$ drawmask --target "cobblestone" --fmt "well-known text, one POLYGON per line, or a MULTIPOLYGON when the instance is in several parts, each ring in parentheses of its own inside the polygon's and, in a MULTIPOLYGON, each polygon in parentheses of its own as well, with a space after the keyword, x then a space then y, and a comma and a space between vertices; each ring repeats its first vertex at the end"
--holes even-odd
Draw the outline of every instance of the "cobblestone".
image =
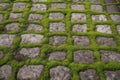
POLYGON ((4 10, 8 9, 9 5, 9 3, 0 3, 0 10, 4 10))
POLYGON ((26 3, 21 3, 23 2, 20 3, 19 1, 18 3, 14 3, 13 6, 13 10, 24 10, 26 6, 26 3))
POLYGON ((73 24, 72 31, 75 32, 87 32, 87 25, 85 24, 81 25, 79 24, 75 24, 74 26, 73 24))
POLYGON ((43 16, 44 15, 38 14, 30 14, 28 20, 31 21, 37 21, 42 20, 43 16))
POLYGON ((84 5, 74 4, 71 6, 71 9, 76 10, 85 10, 85 9, 84 5))
POLYGON ((92 15, 92 20, 95 21, 107 21, 107 19, 105 15, 92 15))
POLYGON ((12 23, 8 24, 4 27, 6 27, 6 30, 11 30, 9 31, 14 30, 19 30, 20 29, 19 24, 20 23, 12 23))
POLYGON ((91 9, 92 11, 101 12, 103 11, 103 9, 101 5, 91 5, 91 9))
POLYGON ((44 4, 33 4, 31 10, 32 11, 46 11, 47 10, 47 6, 44 4))
POLYGON ((23 18, 22 17, 22 13, 10 13, 9 19, 14 20, 23 18))
POLYGON ((29 24, 28 28, 26 29, 28 30, 41 31, 43 28, 43 26, 36 24, 29 24))
POLYGON ((56 20, 56 19, 60 20, 64 19, 64 14, 59 12, 57 13, 50 13, 49 15, 49 19, 53 19, 56 20))
POLYGON ((51 4, 51 8, 56 9, 65 9, 66 8, 66 4, 64 3, 53 3, 55 4, 51 4))

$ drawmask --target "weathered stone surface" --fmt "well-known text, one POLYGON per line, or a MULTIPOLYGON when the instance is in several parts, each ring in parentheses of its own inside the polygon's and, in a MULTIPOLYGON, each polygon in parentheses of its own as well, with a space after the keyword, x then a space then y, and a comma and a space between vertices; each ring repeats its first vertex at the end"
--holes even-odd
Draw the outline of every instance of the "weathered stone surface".
POLYGON ((101 37, 97 37, 96 39, 98 44, 104 46, 116 46, 116 40, 115 42, 114 38, 101 37))
POLYGON ((13 57, 16 61, 21 62, 19 61, 24 61, 26 58, 27 57, 22 54, 19 54, 19 52, 15 51, 13 55, 13 57))
POLYGON ((104 62, 108 62, 112 61, 116 62, 120 62, 120 53, 114 51, 102 50, 100 52, 101 56, 101 60, 104 62))
POLYGON ((4 55, 3 51, 0 51, 0 58, 1 60, 4 56, 4 55))
POLYGON ((20 29, 19 24, 20 23, 10 23, 5 26, 6 28, 6 30, 11 30, 9 31, 14 30, 19 30, 20 29))
POLYGON ((60 61, 65 59, 66 57, 66 53, 61 51, 58 51, 50 53, 48 60, 55 60, 60 61))
POLYGON ((74 4, 71 6, 72 11, 73 10, 85 10, 85 9, 84 5, 74 4))
POLYGON ((30 58, 33 58, 38 57, 40 52, 40 48, 36 47, 34 48, 22 48, 19 53, 30 58))
POLYGON ((86 64, 90 63, 93 63, 94 62, 93 51, 87 50, 77 50, 79 51, 75 51, 74 54, 74 62, 79 63, 88 63, 86 64))
POLYGON ((118 71, 104 71, 106 78, 106 80, 119 80, 120 78, 120 70, 116 70, 118 71))
POLYGON ((10 13, 9 19, 13 20, 22 18, 22 13, 10 13))
POLYGON ((40 34, 24 34, 22 35, 21 36, 22 40, 21 43, 38 43, 42 42, 42 40, 44 36, 40 34))
POLYGON ((86 36, 74 36, 72 37, 74 41, 74 45, 81 46, 86 46, 90 45, 90 42, 88 37, 86 36))
POLYGON ((79 24, 75 24, 74 26, 73 24, 72 31, 75 32, 87 32, 87 25, 85 24, 81 25, 79 24))
POLYGON ((47 5, 43 4, 32 4, 31 12, 32 11, 46 11, 47 9, 47 5))
POLYGON ((16 36, 14 35, 4 34, 0 34, 0 46, 10 47, 12 45, 14 37, 16 36))
POLYGON ((114 0, 105 0, 106 4, 112 4, 117 2, 114 0))
POLYGON ((103 11, 103 7, 100 5, 91 5, 91 10, 97 12, 102 12, 103 11))
POLYGON ((26 6, 26 3, 20 2, 16 2, 18 3, 14 3, 13 6, 13 10, 24 10, 26 6))
POLYGON ((79 73, 81 80, 99 80, 99 77, 96 71, 97 70, 92 69, 88 69, 88 70, 83 71, 79 73))
POLYGON ((89 0, 90 2, 95 3, 100 3, 102 1, 100 0, 89 0))
POLYGON ((71 74, 70 69, 64 66, 56 66, 58 67, 51 68, 50 71, 50 80, 71 80, 71 74))
POLYGON ((110 26, 111 25, 96 25, 96 31, 103 33, 110 34, 112 33, 110 26))
POLYGON ((8 80, 12 73, 12 67, 9 65, 4 65, 0 67, 0 80, 8 80))
POLYGON ((113 21, 116 22, 120 22, 120 15, 118 14, 111 14, 110 16, 113 21))
POLYGON ((72 13, 71 17, 71 21, 74 22, 86 22, 87 18, 86 20, 86 14, 82 13, 72 13))
POLYGON ((28 28, 26 29, 28 30, 41 31, 43 28, 43 26, 36 24, 29 24, 28 28))
POLYGON ((0 10, 5 10, 9 7, 9 3, 0 3, 0 10))
POLYGON ((42 14, 30 14, 28 20, 31 21, 37 21, 42 20, 43 16, 42 14))
POLYGON ((20 80, 38 80, 38 79, 41 75, 43 71, 44 67, 43 65, 24 65, 23 67, 19 69, 17 76, 17 79, 20 80))
POLYGON ((61 22, 53 22, 55 23, 50 23, 49 27, 49 31, 52 32, 64 32, 65 30, 65 24, 61 22))
POLYGON ((120 25, 117 25, 117 29, 119 36, 120 34, 120 25))
POLYGON ((32 0, 32 2, 46 2, 48 0, 32 0))
POLYGON ((53 19, 56 20, 56 19, 60 20, 64 19, 64 14, 59 12, 53 12, 55 13, 50 13, 49 15, 49 19, 53 19))
POLYGON ((74 2, 82 2, 86 0, 84 0, 71 0, 74 2))
POLYGON ((110 12, 119 12, 120 10, 120 8, 116 5, 111 5, 107 6, 107 11, 110 12))
POLYGON ((53 3, 52 5, 51 3, 51 8, 58 9, 65 9, 66 7, 66 3, 53 3))
POLYGON ((92 15, 92 20, 95 21, 107 21, 107 20, 106 16, 101 14, 102 15, 92 15))
POLYGON ((49 38, 49 44, 55 45, 58 46, 66 43, 67 37, 65 36, 53 36, 49 38))
POLYGON ((0 22, 4 21, 3 20, 3 14, 0 14, 0 22))

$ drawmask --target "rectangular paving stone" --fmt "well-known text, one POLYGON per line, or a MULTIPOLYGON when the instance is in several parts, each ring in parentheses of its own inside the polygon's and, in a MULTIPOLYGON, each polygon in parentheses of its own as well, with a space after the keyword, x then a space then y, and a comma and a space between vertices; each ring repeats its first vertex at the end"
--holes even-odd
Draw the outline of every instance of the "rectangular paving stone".
POLYGON ((67 7, 66 3, 52 3, 51 6, 51 8, 56 9, 65 9, 67 7))
POLYGON ((44 36, 40 34, 22 34, 21 37, 22 41, 21 39, 21 43, 38 43, 42 42, 42 40, 44 36))
POLYGON ((87 32, 87 25, 85 24, 76 24, 72 26, 72 31, 75 32, 87 32))
POLYGON ((20 2, 16 2, 18 3, 13 3, 13 10, 24 10, 26 6, 26 3, 20 2))
POLYGON ((81 46, 89 46, 90 44, 89 38, 86 36, 72 36, 74 45, 81 46))
POLYGON ((14 35, 4 34, 0 34, 0 46, 10 47, 12 45, 14 37, 16 36, 14 35))
POLYGON ((53 22, 55 23, 50 23, 49 27, 49 31, 52 32, 64 32, 65 30, 65 23, 59 22, 53 22))
POLYGON ((53 36, 49 38, 49 44, 53 45, 58 46, 62 45, 66 43, 67 37, 65 36, 53 36))
POLYGON ((116 5, 110 5, 106 6, 108 12, 120 12, 120 8, 116 5))
POLYGON ((78 4, 73 4, 72 6, 71 4, 71 9, 74 10, 85 10, 85 9, 84 5, 80 4, 82 5, 78 4))
POLYGON ((100 5, 91 5, 91 10, 97 12, 103 12, 103 7, 100 5))
POLYGON ((43 16, 42 14, 29 14, 29 16, 28 20, 31 21, 38 21, 42 20, 43 16))
POLYGON ((100 3, 102 1, 100 0, 89 0, 89 2, 96 3, 100 3))
POLYGON ((110 26, 111 25, 96 25, 96 31, 99 32, 109 34, 113 33, 112 32, 110 26))
POLYGON ((31 11, 46 11, 47 9, 47 5, 45 4, 32 4, 31 11))
POLYGON ((19 30, 20 29, 19 25, 21 24, 18 23, 10 23, 5 26, 7 28, 5 29, 9 31, 14 30, 19 30))
POLYGON ((36 24, 29 24, 27 30, 39 31, 43 30, 43 26, 36 24))
POLYGON ((107 46, 116 46, 116 42, 114 38, 101 37, 97 37, 96 40, 98 44, 98 45, 107 46))
POLYGON ((71 21, 74 22, 86 22, 87 21, 86 14, 84 13, 72 13, 71 16, 71 21))
POLYGON ((103 22, 107 21, 107 19, 105 15, 99 14, 101 15, 92 15, 92 20, 96 22, 98 22, 103 21, 101 22, 105 21, 103 22))
POLYGON ((22 13, 10 13, 9 19, 12 20, 21 19, 22 17, 22 13))
POLYGON ((82 2, 86 0, 84 0, 71 0, 74 2, 82 2))
POLYGON ((99 77, 96 71, 96 70, 93 69, 89 69, 84 71, 79 72, 80 78, 82 80, 99 80, 99 77))
POLYGON ((9 3, 0 3, 0 10, 3 10, 1 11, 8 9, 9 5, 9 3))
POLYGON ((77 50, 79 51, 75 51, 74 54, 74 62, 78 63, 82 63, 89 64, 94 62, 94 60, 93 51, 87 50, 77 50))
POLYGON ((110 16, 114 23, 115 22, 120 22, 120 14, 111 14, 110 16))
POLYGON ((47 0, 32 0, 32 2, 47 2, 47 0))
POLYGON ((49 13, 49 19, 56 20, 60 20, 64 19, 64 14, 59 12, 51 12, 53 13, 49 13))
POLYGON ((120 53, 116 52, 117 51, 104 50, 100 50, 101 60, 104 62, 112 62, 110 61, 115 62, 120 62, 120 53))

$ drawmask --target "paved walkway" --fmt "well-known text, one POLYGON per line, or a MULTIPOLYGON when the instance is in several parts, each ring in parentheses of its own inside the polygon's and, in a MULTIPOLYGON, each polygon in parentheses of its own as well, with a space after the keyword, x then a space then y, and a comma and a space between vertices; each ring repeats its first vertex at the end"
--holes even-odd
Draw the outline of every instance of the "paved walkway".
POLYGON ((47 0, 15 0, 11 2, 8 0, 0 0, 0 80, 120 80, 120 10, 120 6, 119 0, 47 0))

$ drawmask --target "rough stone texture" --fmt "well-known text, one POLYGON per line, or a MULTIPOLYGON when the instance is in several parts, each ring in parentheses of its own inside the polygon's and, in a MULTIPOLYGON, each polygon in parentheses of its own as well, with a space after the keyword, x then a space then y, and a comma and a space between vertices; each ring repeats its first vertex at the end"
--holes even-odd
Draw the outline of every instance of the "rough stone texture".
POLYGON ((93 63, 94 62, 93 51, 87 50, 77 50, 79 51, 75 51, 74 54, 74 62, 79 63, 88 63, 86 64, 90 63, 93 63))
POLYGON ((73 10, 85 10, 85 9, 84 5, 74 4, 71 6, 72 11, 73 10))
POLYGON ((27 57, 22 54, 19 54, 19 51, 15 51, 13 55, 13 57, 16 61, 21 62, 19 61, 24 61, 26 58, 27 57))
POLYGON ((3 20, 3 14, 0 14, 0 22, 4 21, 3 20))
POLYGON ((71 0, 74 2, 82 2, 86 0, 84 0, 71 0))
POLYGON ((89 46, 90 44, 89 38, 86 36, 74 36, 72 37, 74 41, 74 45, 81 46, 89 46))
POLYGON ((74 26, 73 24, 72 31, 75 32, 87 32, 87 25, 85 24, 81 25, 79 24, 75 24, 74 26))
POLYGON ((53 3, 52 5, 51 3, 51 8, 58 9, 65 9, 66 7, 66 3, 53 3))
POLYGON ((92 20, 95 21, 107 21, 107 20, 106 16, 101 14, 102 15, 92 15, 92 20))
POLYGON ((86 20, 86 14, 82 13, 72 13, 71 17, 71 21, 74 22, 86 22, 87 18, 86 20))
POLYGON ((120 34, 120 25, 117 25, 117 29, 119 36, 120 34))
POLYGON ((61 22, 53 22, 55 23, 50 23, 49 27, 49 31, 52 32, 64 32, 65 30, 65 24, 61 22))
POLYGON ((59 12, 54 13, 56 12, 52 13, 49 14, 49 19, 53 19, 56 20, 56 19, 60 20, 64 19, 64 14, 59 12))
POLYGON ((110 16, 113 21, 116 22, 120 22, 120 15, 118 14, 111 14, 110 16))
POLYGON ((43 65, 24 65, 23 67, 19 69, 17 76, 17 79, 20 80, 38 80, 38 79, 41 75, 43 71, 44 67, 43 65))
POLYGON ((67 37, 65 36, 53 36, 49 38, 49 44, 59 46, 66 43, 67 37))
POLYGON ((3 51, 0 51, 0 58, 1 60, 4 56, 4 55, 3 51))
POLYGON ((91 69, 87 69, 89 70, 82 71, 79 73, 81 80, 99 80, 99 77, 96 71, 97 70, 91 69))
POLYGON ((38 14, 30 14, 28 20, 31 21, 37 21, 42 20, 43 16, 44 15, 38 14))
POLYGON ((97 12, 103 12, 103 7, 100 5, 91 5, 91 10, 97 12))
POLYGON ((31 12, 32 11, 46 11, 47 9, 47 5, 43 4, 32 4, 31 12))
POLYGON ((60 61, 65 59, 66 57, 66 53, 61 51, 56 51, 58 52, 54 52, 50 53, 50 55, 48 59, 49 60, 55 60, 60 61))
POLYGON ((9 3, 0 3, 0 10, 4 10, 8 9, 9 5, 9 3))
POLYGON ((105 0, 106 4, 112 4, 117 2, 114 0, 105 0))
POLYGON ((19 23, 10 23, 5 26, 6 28, 6 30, 11 30, 9 31, 14 30, 19 30, 20 28, 19 27, 19 23))
POLYGON ((13 6, 13 10, 24 10, 26 6, 26 3, 20 2, 16 2, 18 3, 14 3, 13 6))
POLYGON ((12 67, 9 65, 4 65, 0 67, 0 80, 8 80, 12 73, 12 67))
POLYGON ((96 39, 98 44, 104 46, 116 46, 116 40, 115 42, 114 38, 101 37, 97 37, 96 39))
POLYGON ((48 0, 32 0, 32 2, 46 2, 48 0))
POLYGON ((101 60, 104 62, 110 62, 111 61, 116 62, 120 62, 120 53, 114 51, 102 50, 100 52, 101 56, 101 60))
POLYGON ((21 43, 38 43, 42 42, 42 40, 44 36, 40 34, 24 34, 22 35, 21 36, 22 40, 21 43))
POLYGON ((14 37, 16 36, 14 35, 4 34, 0 34, 0 46, 10 47, 12 45, 14 37))
POLYGON ((120 78, 120 70, 116 70, 118 71, 104 71, 106 78, 106 80, 119 80, 120 78))
POLYGON ((22 13, 10 13, 9 19, 13 20, 22 18, 22 13))
POLYGON ((103 33, 110 34, 112 33, 110 26, 111 25, 96 25, 96 31, 103 33))
POLYGON ((28 28, 26 29, 28 30, 41 31, 43 28, 43 26, 36 24, 29 24, 28 28))
POLYGON ((64 66, 56 66, 58 67, 51 68, 50 71, 50 80, 71 80, 71 74, 70 69, 64 66))
POLYGON ((120 12, 120 8, 116 5, 110 5, 106 7, 108 12, 120 12))
POLYGON ((102 1, 100 0, 89 0, 90 2, 95 3, 100 3, 102 1))
POLYGON ((37 47, 33 48, 22 48, 19 53, 30 58, 34 58, 39 56, 40 51, 41 50, 37 47))

